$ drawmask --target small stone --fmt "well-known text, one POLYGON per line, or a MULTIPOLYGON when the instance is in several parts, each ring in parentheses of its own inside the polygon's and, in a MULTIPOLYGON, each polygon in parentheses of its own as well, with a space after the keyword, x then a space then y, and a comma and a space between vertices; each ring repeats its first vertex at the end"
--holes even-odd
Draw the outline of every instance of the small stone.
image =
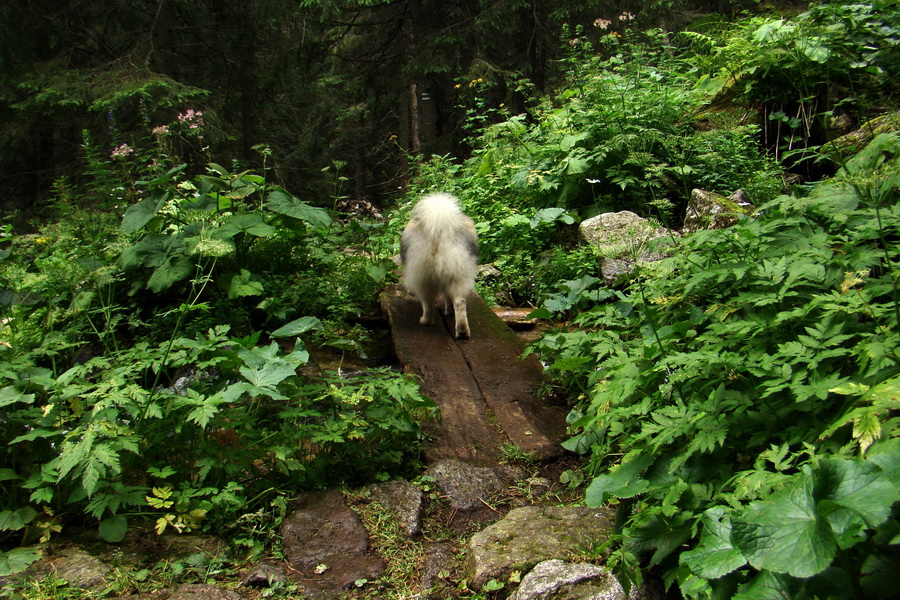
POLYGON ((83 550, 76 548, 61 551, 59 556, 49 560, 49 566, 58 578, 65 580, 70 587, 84 589, 94 589, 105 585, 107 576, 111 571, 111 567, 83 550))
POLYGON ((425 471, 425 475, 433 480, 446 496, 452 508, 458 511, 465 512, 474 510, 482 507, 484 503, 503 489, 503 482, 493 469, 486 467, 475 467, 454 459, 444 459, 437 462, 425 471))
POLYGON ((244 580, 242 585, 250 587, 271 587, 274 583, 283 582, 286 577, 285 570, 280 566, 264 562, 255 565, 244 580))
POLYGON ((370 487, 371 498, 387 510, 396 516, 403 526, 406 533, 410 538, 416 538, 421 532, 422 494, 418 487, 406 481, 393 481, 385 483, 375 484, 370 487))
POLYGON ((206 584, 187 584, 180 585, 168 591, 168 595, 164 596, 167 600, 243 600, 243 597, 235 591, 206 584))
POLYGON ((511 600, 548 600, 556 597, 561 590, 582 582, 608 576, 602 568, 593 564, 579 563, 567 563, 557 558, 539 563, 523 578, 517 591, 511 596, 511 600))

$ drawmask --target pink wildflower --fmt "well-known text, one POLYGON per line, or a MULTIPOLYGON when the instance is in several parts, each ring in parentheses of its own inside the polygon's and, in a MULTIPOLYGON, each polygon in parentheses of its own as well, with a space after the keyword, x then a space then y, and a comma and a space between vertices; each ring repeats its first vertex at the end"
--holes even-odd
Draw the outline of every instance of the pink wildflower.
POLYGON ((600 29, 605 31, 611 25, 611 21, 603 18, 599 18, 594 21, 594 25, 600 29))
POLYGON ((188 109, 185 113, 179 114, 177 118, 180 123, 187 125, 192 130, 204 125, 201 111, 196 111, 193 109, 188 109))
POLYGON ((151 132, 155 135, 165 135, 169 133, 169 129, 167 125, 156 126, 151 132))
POLYGON ((122 144, 116 148, 111 152, 110 156, 115 159, 124 158, 133 153, 135 151, 126 144, 122 144))

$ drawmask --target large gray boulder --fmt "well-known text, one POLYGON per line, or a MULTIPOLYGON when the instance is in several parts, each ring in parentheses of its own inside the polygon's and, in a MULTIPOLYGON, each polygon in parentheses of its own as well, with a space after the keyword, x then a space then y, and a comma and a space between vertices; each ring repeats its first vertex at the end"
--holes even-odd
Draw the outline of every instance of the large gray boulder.
POLYGON ((651 222, 630 211, 622 211, 601 214, 584 221, 578 226, 581 239, 597 249, 602 258, 601 271, 604 281, 608 285, 613 285, 620 277, 633 271, 636 265, 660 260, 666 256, 663 250, 666 240, 670 240, 673 234, 666 229, 655 225, 651 222))
POLYGON ((686 235, 702 229, 722 229, 736 224, 740 214, 751 215, 755 210, 743 190, 738 190, 729 197, 699 189, 694 189, 688 202, 682 233, 686 235))
POLYGON ((614 511, 604 508, 526 506, 512 510, 503 519, 474 535, 468 544, 464 568, 466 576, 472 589, 479 589, 491 579, 504 580, 514 571, 528 571, 540 562, 564 557, 571 553, 603 543, 613 530, 614 511))

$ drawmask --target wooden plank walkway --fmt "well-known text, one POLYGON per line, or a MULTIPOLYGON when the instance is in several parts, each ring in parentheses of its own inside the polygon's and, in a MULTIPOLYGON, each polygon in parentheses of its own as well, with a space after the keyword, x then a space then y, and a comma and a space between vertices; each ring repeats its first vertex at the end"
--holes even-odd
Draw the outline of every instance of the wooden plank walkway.
POLYGON ((426 448, 426 461, 432 463, 443 458, 453 458, 477 465, 495 465, 500 457, 502 444, 508 441, 541 461, 559 457, 563 451, 559 443, 565 434, 565 413, 562 408, 547 405, 536 397, 536 391, 544 380, 541 365, 533 355, 521 360, 524 345, 477 295, 470 296, 468 312, 472 338, 458 341, 452 338, 452 315, 443 325, 424 326, 417 323, 421 313, 420 303, 398 288, 382 295, 382 306, 390 322, 396 353, 404 369, 421 376, 423 392, 433 399, 441 409, 442 421, 436 426, 425 429, 434 438, 426 448))

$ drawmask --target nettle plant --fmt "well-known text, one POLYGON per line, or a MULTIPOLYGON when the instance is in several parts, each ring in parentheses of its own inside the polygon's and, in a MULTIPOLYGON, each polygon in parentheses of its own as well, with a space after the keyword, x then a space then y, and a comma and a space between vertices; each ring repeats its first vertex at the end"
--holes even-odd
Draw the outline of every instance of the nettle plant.
POLYGON ((869 598, 892 596, 897 562, 900 446, 897 411, 900 386, 900 300, 897 239, 900 232, 900 135, 882 135, 846 164, 834 179, 818 185, 805 197, 779 197, 730 229, 698 232, 683 239, 681 250, 655 267, 655 275, 638 276, 625 291, 603 290, 588 280, 568 282, 546 305, 547 310, 584 309, 572 322, 578 329, 545 335, 534 347, 547 361, 556 381, 579 399, 568 418, 574 435, 565 446, 588 456, 594 477, 585 494, 588 505, 617 504, 622 526, 609 561, 624 578, 636 578, 641 565, 661 570, 666 581, 690 598, 832 597, 869 598))

